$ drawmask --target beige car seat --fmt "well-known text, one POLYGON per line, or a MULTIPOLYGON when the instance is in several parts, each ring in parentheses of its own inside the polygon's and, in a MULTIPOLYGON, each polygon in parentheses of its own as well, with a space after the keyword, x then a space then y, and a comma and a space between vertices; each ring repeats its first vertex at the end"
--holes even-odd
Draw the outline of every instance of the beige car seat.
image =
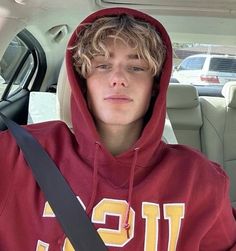
POLYGON ((200 104, 198 95, 197 91, 195 87, 191 85, 177 84, 170 84, 168 89, 167 98, 167 112, 174 131, 175 135, 177 139, 178 143, 188 145, 201 150, 201 136, 202 118, 200 104))
POLYGON ((203 151, 208 157, 210 159, 221 164, 229 176, 231 181, 230 195, 233 206, 236 207, 236 82, 229 82, 224 85, 222 92, 224 97, 201 97, 200 99, 202 107, 203 121, 202 139, 203 145, 203 151))
POLYGON ((65 63, 63 62, 59 75, 57 87, 57 111, 59 115, 60 120, 64 121, 72 131, 72 125, 70 109, 70 101, 71 91, 70 86, 68 80, 67 74, 66 72, 65 63))

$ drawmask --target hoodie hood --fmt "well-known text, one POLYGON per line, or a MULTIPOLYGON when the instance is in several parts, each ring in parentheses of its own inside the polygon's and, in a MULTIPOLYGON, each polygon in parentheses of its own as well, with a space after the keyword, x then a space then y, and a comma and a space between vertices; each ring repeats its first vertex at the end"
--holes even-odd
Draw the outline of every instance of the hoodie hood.
MULTIPOLYGON (((137 167, 141 167, 150 166, 154 157, 156 163, 156 154, 161 147, 161 140, 165 121, 166 107, 166 95, 172 68, 172 49, 169 37, 163 26, 155 19, 148 15, 136 10, 125 8, 111 8, 100 10, 92 14, 82 21, 81 24, 94 22, 98 18, 111 15, 127 14, 132 16, 137 19, 150 23, 158 32, 162 39, 167 51, 166 53, 166 57, 159 80, 159 92, 154 105, 151 117, 145 126, 140 137, 134 145, 127 151, 115 157, 104 147, 101 141, 92 117, 87 107, 86 101, 80 87, 82 84, 81 80, 73 65, 73 52, 70 48, 74 46, 77 40, 77 34, 84 27, 79 25, 70 38, 66 55, 66 67, 71 90, 71 111, 72 123, 75 136, 80 146, 80 154, 84 156, 87 161, 93 163, 94 159, 94 153, 99 152, 96 161, 99 166, 99 173, 105 175, 106 171, 100 166, 107 165, 109 166, 109 170, 110 180, 113 176, 113 167, 115 179, 117 180, 117 172, 116 174, 117 164, 119 167, 119 176, 121 180, 127 175, 127 170, 121 170, 127 166, 131 167, 134 157, 134 152, 138 150, 138 157, 136 163, 137 167), (97 151, 97 145, 99 145, 99 149, 97 151), (124 177, 122 177, 122 173, 124 173, 124 177)), ((141 171, 142 175, 147 171, 141 171)), ((138 171, 136 167, 135 173, 138 171)), ((120 185, 121 181, 117 183, 120 185)))

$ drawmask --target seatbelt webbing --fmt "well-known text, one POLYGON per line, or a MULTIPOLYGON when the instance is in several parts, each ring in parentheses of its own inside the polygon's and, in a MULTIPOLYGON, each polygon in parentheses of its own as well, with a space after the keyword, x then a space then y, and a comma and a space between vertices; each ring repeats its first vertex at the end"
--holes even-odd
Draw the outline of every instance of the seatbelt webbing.
POLYGON ((72 245, 76 251, 103 251, 107 250, 106 246, 93 226, 84 210, 71 189, 55 164, 44 149, 32 135, 23 128, 2 114, 0 112, 0 116, 17 142, 17 144, 21 150, 28 165, 32 168, 33 174, 37 182, 44 194, 63 229, 66 235, 69 239, 72 245))

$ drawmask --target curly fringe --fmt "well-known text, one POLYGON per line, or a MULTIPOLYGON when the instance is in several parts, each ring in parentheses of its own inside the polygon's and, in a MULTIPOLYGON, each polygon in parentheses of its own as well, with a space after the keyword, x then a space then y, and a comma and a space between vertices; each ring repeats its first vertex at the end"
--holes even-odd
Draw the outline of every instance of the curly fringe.
POLYGON ((151 72, 153 76, 159 76, 166 53, 166 49, 158 33, 150 24, 136 19, 128 15, 124 14, 119 16, 115 16, 103 17, 90 24, 84 24, 82 29, 77 36, 78 38, 75 44, 71 49, 74 51, 73 56, 75 69, 85 80, 91 71, 91 60, 97 55, 103 55, 108 58, 109 57, 109 53, 106 47, 106 42, 108 38, 119 39, 133 48, 137 50, 138 56, 143 59, 148 63, 151 72))

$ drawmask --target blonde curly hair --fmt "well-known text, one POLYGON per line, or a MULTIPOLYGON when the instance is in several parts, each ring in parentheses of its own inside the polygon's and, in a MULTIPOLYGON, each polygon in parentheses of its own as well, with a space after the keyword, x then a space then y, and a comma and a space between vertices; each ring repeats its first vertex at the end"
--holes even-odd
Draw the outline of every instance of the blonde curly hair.
POLYGON ((91 71, 91 60, 97 55, 105 55, 108 59, 109 53, 106 47, 106 42, 108 38, 120 39, 137 50, 138 56, 146 61, 153 76, 158 76, 161 70, 163 62, 165 61, 166 49, 157 31, 148 23, 138 20, 126 14, 115 16, 109 16, 100 18, 90 24, 83 24, 83 29, 79 32, 77 41, 73 48, 74 52, 73 57, 74 61, 74 65, 77 71, 85 80, 91 71))

